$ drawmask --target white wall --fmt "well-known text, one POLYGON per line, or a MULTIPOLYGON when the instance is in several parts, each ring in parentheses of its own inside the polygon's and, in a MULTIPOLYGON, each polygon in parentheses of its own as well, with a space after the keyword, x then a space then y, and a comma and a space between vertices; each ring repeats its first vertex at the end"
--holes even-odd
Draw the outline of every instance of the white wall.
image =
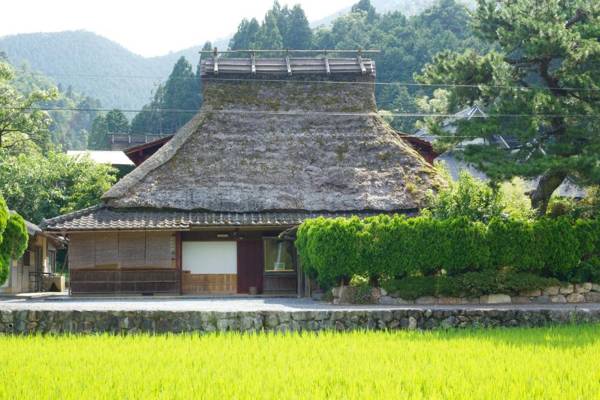
POLYGON ((182 241, 182 270, 189 271, 194 274, 237 274, 237 243, 233 241, 192 241, 194 242, 182 241))

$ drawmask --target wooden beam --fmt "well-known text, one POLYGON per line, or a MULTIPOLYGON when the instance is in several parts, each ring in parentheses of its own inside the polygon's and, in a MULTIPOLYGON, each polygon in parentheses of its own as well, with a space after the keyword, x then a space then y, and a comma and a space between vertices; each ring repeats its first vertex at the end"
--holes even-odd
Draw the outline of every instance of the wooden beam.
POLYGON ((324 57, 324 62, 327 75, 330 75, 331 73, 329 62, 329 60, 327 56, 324 57))
POLYGON ((290 77, 292 75, 292 71, 291 67, 290 60, 289 56, 286 56, 286 60, 287 72, 290 77))
POLYGON ((253 53, 251 53, 251 72, 254 76, 256 73, 256 61, 255 54, 253 53))

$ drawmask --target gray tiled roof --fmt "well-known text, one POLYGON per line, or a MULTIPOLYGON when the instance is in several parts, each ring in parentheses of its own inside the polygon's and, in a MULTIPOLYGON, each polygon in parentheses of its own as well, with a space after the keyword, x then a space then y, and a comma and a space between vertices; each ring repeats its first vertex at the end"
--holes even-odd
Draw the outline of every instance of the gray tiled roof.
POLYGON ((291 226, 299 224, 309 218, 314 218, 322 216, 327 218, 356 216, 363 217, 381 214, 382 212, 371 211, 351 212, 307 212, 303 211, 281 212, 247 212, 243 213, 223 212, 142 209, 131 210, 114 209, 99 205, 46 220, 42 224, 42 228, 47 231, 81 231, 104 230, 185 230, 192 227, 231 226, 291 226))

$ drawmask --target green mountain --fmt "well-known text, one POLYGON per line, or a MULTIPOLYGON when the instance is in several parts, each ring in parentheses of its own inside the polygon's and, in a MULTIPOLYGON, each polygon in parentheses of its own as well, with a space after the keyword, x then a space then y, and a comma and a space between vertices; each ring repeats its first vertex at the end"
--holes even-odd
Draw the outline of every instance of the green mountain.
POLYGON ((193 47, 158 57, 146 58, 133 53, 113 41, 87 31, 64 31, 66 32, 22 34, 0 37, 0 52, 4 51, 13 65, 27 64, 31 70, 39 71, 51 79, 57 84, 67 87, 71 86, 75 90, 100 100, 104 108, 139 109, 152 98, 153 91, 159 83, 166 79, 174 65, 181 56, 185 56, 193 66, 197 64, 201 46, 193 47))

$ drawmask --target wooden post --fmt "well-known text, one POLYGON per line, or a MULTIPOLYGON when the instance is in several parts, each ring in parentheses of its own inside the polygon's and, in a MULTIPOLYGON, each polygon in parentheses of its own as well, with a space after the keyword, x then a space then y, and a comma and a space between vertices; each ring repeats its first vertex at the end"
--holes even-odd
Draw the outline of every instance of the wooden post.
POLYGON ((182 262, 182 236, 181 232, 176 232, 176 244, 175 248, 176 256, 176 269, 178 270, 179 288, 179 292, 181 296, 183 293, 183 285, 182 262))
POLYGON ((215 75, 218 75, 219 70, 218 67, 218 58, 219 54, 216 46, 213 51, 213 71, 215 75))
POLYGON ((366 74, 366 68, 363 62, 362 57, 362 50, 360 49, 358 49, 357 62, 361 70, 361 74, 366 74))
POLYGON ((292 75, 292 71, 290 61, 288 50, 286 50, 286 57, 285 57, 287 72, 288 76, 290 76, 292 75))

